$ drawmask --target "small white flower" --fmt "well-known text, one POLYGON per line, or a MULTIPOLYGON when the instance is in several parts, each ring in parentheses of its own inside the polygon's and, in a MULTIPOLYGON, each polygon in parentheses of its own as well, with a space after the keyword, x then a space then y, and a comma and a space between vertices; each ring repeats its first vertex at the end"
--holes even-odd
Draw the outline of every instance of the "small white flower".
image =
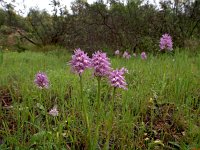
POLYGON ((132 56, 137 57, 137 54, 135 53, 132 54, 134 55, 132 56))
POLYGON ((59 113, 56 106, 55 106, 49 111, 49 115, 54 116, 54 117, 58 116, 58 112, 59 113))
POLYGON ((115 55, 119 55, 120 54, 119 50, 116 50, 115 53, 115 55))

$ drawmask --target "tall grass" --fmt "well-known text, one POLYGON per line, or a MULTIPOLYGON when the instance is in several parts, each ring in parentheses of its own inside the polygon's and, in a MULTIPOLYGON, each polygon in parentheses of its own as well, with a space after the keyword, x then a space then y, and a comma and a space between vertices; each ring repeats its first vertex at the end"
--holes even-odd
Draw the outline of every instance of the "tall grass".
POLYGON ((105 149, 165 149, 176 148, 183 149, 200 148, 200 121, 199 117, 200 111, 200 55, 192 56, 184 52, 177 52, 174 56, 168 55, 161 55, 155 56, 149 55, 147 60, 142 60, 138 57, 127 60, 120 58, 111 58, 112 66, 114 68, 126 67, 130 72, 125 76, 128 84, 128 90, 117 89, 113 95, 113 90, 104 78, 101 83, 101 100, 97 102, 97 92, 98 84, 97 80, 93 78, 91 70, 86 71, 82 77, 83 100, 81 100, 80 94, 79 77, 70 72, 70 66, 66 65, 70 59, 70 55, 65 53, 58 54, 53 52, 41 53, 27 51, 23 53, 10 52, 4 53, 4 59, 3 63, 0 67, 0 98, 1 102, 0 117, 0 149, 105 149), (46 72, 50 81, 50 88, 41 90, 36 87, 33 82, 35 74, 39 71, 46 72), (55 106, 56 104, 60 115, 55 117, 49 115, 48 111, 55 106))

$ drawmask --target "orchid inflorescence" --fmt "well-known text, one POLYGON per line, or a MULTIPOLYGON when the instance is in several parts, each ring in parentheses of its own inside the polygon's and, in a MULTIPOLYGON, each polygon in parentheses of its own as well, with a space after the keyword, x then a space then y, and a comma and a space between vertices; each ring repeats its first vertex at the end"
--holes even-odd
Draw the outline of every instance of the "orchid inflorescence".
POLYGON ((120 88, 127 89, 127 84, 125 80, 124 74, 129 72, 128 71, 126 68, 122 68, 120 69, 112 70, 109 75, 109 79, 111 86, 115 87, 116 88, 120 88))
POLYGON ((72 59, 69 63, 71 66, 71 70, 74 72, 79 74, 80 76, 86 68, 90 68, 91 64, 91 60, 90 59, 84 51, 83 51, 79 48, 74 51, 74 55, 72 55, 72 59))
POLYGON ((34 79, 35 84, 39 87, 38 88, 42 89, 50 87, 49 86, 49 81, 46 74, 42 72, 38 72, 35 77, 35 81, 34 79))
POLYGON ((59 114, 58 109, 57 111, 57 106, 54 106, 49 112, 48 114, 54 117, 58 116, 59 114))
POLYGON ((161 38, 160 39, 160 46, 159 44, 160 48, 161 51, 167 51, 165 50, 169 51, 172 51, 173 50, 173 46, 172 37, 168 34, 163 34, 161 38))
POLYGON ((119 49, 118 51, 117 49, 115 52, 115 55, 119 55, 120 53, 119 49))
POLYGON ((128 59, 132 58, 131 57, 131 56, 126 50, 123 54, 123 58, 128 59))
POLYGON ((80 48, 74 51, 74 55, 72 55, 72 59, 70 62, 71 67, 74 72, 81 74, 87 68, 91 68, 94 70, 93 73, 95 77, 106 77, 110 80, 111 86, 121 88, 127 89, 124 87, 127 85, 124 77, 123 76, 126 71, 123 70, 127 70, 123 68, 119 70, 114 70, 111 68, 111 64, 108 57, 107 57, 106 53, 104 53, 100 51, 98 51, 93 54, 92 53, 92 58, 89 58, 86 53, 83 52, 85 51, 80 50, 80 48), (115 77, 117 79, 115 84, 114 83, 115 77), (87 62, 88 63, 81 63, 83 62, 87 62), (118 86, 116 86, 117 83, 118 86), (83 65, 85 64, 85 66, 83 65))
MULTIPOLYGON (((121 56, 126 59, 127 59, 127 60, 131 58, 131 55, 128 51, 124 51, 123 55, 121 56)), ((147 55, 146 52, 143 51, 140 55, 142 57, 140 58, 144 60, 147 59, 147 55)), ((114 54, 117 56, 121 55, 120 54, 120 51, 118 50, 116 50, 114 54)), ((138 55, 134 52, 132 55, 132 56, 136 58, 137 56, 138 55)))
POLYGON ((96 52, 92 55, 92 57, 91 62, 92 66, 94 69, 94 76, 99 77, 106 77, 109 73, 111 69, 110 65, 111 65, 107 56, 106 57, 106 53, 105 53, 98 51, 96 52))
POLYGON ((146 58, 147 60, 147 54, 144 52, 142 52, 141 55, 141 59, 145 60, 146 58))

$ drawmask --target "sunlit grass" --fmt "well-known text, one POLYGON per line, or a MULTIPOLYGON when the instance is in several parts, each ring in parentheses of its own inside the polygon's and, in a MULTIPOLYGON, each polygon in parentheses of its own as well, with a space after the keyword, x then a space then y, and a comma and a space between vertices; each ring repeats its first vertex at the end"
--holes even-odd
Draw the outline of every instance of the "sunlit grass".
POLYGON ((104 78, 101 84, 101 100, 99 105, 96 99, 97 89, 97 81, 92 75, 92 70, 87 70, 83 75, 83 98, 85 113, 82 106, 83 104, 80 96, 79 77, 70 72, 70 67, 67 63, 70 59, 70 55, 66 53, 50 52, 45 53, 35 52, 26 52, 22 53, 10 52, 4 53, 3 64, 0 64, 0 98, 1 102, 0 117, 0 149, 104 149, 149 149, 160 145, 160 149, 166 149, 170 147, 183 149, 196 148, 200 148, 200 121, 199 117, 200 111, 200 55, 192 56, 184 52, 178 53, 171 55, 164 54, 155 56, 149 54, 147 60, 143 60, 139 57, 126 60, 122 58, 111 58, 112 66, 114 68, 126 67, 130 72, 125 76, 128 84, 128 90, 117 89, 115 95, 115 102, 113 107, 112 100, 112 93, 113 89, 104 78), (45 72, 49 78, 50 84, 49 89, 38 89, 34 83, 35 74, 39 71, 45 72), (49 116, 48 111, 55 106, 56 105, 59 112, 59 117, 49 116), (166 123, 167 119, 171 119, 171 123, 166 123))

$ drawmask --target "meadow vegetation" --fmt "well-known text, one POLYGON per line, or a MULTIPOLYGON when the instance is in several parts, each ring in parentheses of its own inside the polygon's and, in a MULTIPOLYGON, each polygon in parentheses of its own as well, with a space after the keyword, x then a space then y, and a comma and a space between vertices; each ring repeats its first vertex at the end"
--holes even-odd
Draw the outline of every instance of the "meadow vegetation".
POLYGON ((49 4, 52 8, 51 12, 34 8, 29 9, 25 15, 18 7, 24 4, 16 0, 9 1, 0 0, 0 125, 0 150, 25 150, 31 150, 35 149, 42 150, 60 150, 68 149, 76 150, 83 149, 88 150, 103 149, 122 150, 143 149, 171 150, 175 149, 186 150, 200 150, 200 42, 200 0, 187 0, 181 1, 165 0, 156 5, 144 0, 99 0, 91 4, 84 0, 74 0, 71 4, 71 11, 67 10, 60 0, 49 0, 49 4), (83 51, 78 51, 79 46, 83 51))
POLYGON ((83 91, 83 101, 80 93, 79 76, 71 72, 69 62, 71 59, 71 55, 65 51, 53 51, 45 52, 27 51, 23 53, 4 51, 3 62, 0 66, 0 127, 0 149, 189 149, 200 148, 200 75, 200 54, 192 54, 183 49, 175 49, 173 54, 164 53, 155 55, 147 53, 147 59, 143 60, 139 56, 128 59, 114 56, 109 56, 113 68, 127 68, 129 72, 126 76, 127 90, 117 89, 114 99, 112 93, 113 89, 104 77, 101 83, 101 89, 100 102, 97 101, 97 94, 98 84, 96 78, 92 75, 93 70, 89 69, 82 73, 83 91), (49 81, 49 88, 40 89, 34 84, 35 75, 40 71, 46 73, 49 81), (56 107, 59 115, 53 116, 48 112, 56 107))

